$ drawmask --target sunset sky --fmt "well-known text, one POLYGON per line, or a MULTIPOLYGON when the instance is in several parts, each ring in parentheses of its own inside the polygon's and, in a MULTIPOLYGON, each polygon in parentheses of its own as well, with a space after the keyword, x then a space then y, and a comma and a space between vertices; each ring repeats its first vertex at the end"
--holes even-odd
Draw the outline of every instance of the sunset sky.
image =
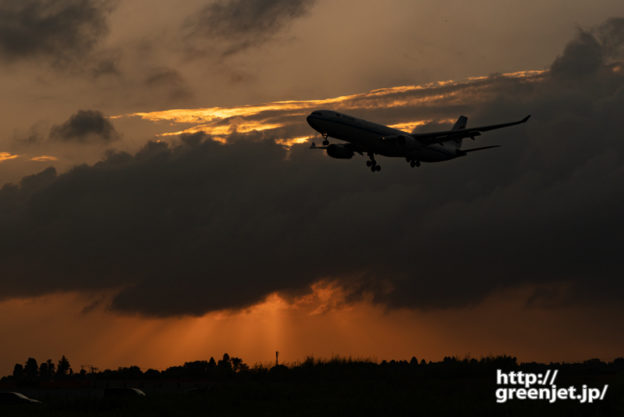
POLYGON ((25 0, 0 3, 0 240, 0 376, 31 356, 41 360, 67 355, 73 367, 115 368, 134 364, 158 369, 227 352, 252 364, 272 362, 277 349, 284 362, 338 355, 378 360, 510 354, 523 361, 608 360, 624 355, 624 285, 621 260, 624 247, 624 136, 621 128, 624 105, 624 6, 621 0, 580 1, 328 0, 135 0, 25 0), (502 148, 412 170, 404 160, 379 159, 385 170, 373 176, 360 158, 338 161, 308 147, 319 136, 304 121, 312 110, 329 108, 408 131, 447 130, 462 113, 471 127, 533 116, 526 125, 489 133, 477 141, 478 146, 501 144, 502 148))

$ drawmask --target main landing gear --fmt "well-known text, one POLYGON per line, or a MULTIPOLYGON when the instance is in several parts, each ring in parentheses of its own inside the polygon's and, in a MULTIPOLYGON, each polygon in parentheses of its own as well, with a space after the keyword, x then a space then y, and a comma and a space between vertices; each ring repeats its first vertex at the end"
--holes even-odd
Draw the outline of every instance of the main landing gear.
POLYGON ((370 159, 367 161, 366 162, 367 167, 371 167, 370 168, 372 172, 377 172, 381 170, 381 168, 377 163, 374 157, 374 154, 372 153, 368 153, 368 155, 370 159))
POLYGON ((407 158, 406 161, 410 163, 410 165, 412 168, 421 166, 420 165, 420 161, 412 159, 407 158))
POLYGON ((322 142, 323 145, 325 146, 329 145, 328 137, 327 133, 323 133, 322 136, 324 140, 322 142))

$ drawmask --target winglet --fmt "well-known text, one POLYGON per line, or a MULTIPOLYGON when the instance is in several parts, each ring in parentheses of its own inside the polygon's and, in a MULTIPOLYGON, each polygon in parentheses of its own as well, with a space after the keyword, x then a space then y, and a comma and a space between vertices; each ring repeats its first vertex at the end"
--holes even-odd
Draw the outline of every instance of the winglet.
POLYGON ((526 123, 524 122, 528 121, 531 116, 530 114, 528 115, 523 119, 522 118, 521 123, 526 123))

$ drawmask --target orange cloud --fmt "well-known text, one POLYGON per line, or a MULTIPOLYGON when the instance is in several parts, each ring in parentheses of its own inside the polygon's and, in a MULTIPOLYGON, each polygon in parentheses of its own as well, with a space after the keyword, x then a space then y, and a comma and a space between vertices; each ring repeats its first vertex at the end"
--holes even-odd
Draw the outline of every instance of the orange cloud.
POLYGON ((296 144, 300 144, 305 143, 314 138, 314 136, 298 136, 300 137, 288 138, 280 138, 275 140, 276 143, 284 146, 288 148, 291 147, 296 144))
MULTIPOLYGON (((216 107, 189 109, 175 109, 151 112, 139 112, 115 116, 111 118, 135 117, 152 122, 168 122, 172 125, 188 125, 180 129, 160 133, 159 136, 175 136, 203 132, 221 142, 226 142, 225 137, 235 132, 240 133, 275 131, 278 138, 276 142, 281 144, 296 143, 302 137, 301 132, 293 132, 291 136, 284 136, 283 128, 296 128, 307 111, 324 107, 332 108, 337 107, 343 110, 367 110, 381 108, 398 108, 439 103, 448 103, 460 101, 465 94, 461 88, 476 87, 488 79, 506 78, 536 81, 541 80, 545 70, 530 70, 502 74, 494 76, 473 77, 462 81, 447 80, 418 85, 407 85, 376 89, 367 92, 321 99, 301 100, 287 100, 255 105, 249 105, 234 107, 216 107)), ((432 120, 403 120, 392 125, 393 127, 410 132, 417 127, 432 120)), ((444 119, 437 122, 448 122, 444 119)))
POLYGON ((191 134, 203 132, 204 133, 213 136, 218 136, 229 135, 235 133, 249 133, 255 131, 260 131, 276 129, 284 126, 280 123, 266 123, 255 121, 250 121, 248 122, 243 122, 236 124, 213 126, 206 124, 202 124, 182 130, 173 132, 162 133, 160 136, 177 136, 183 134, 191 134))
POLYGON ((0 152, 0 163, 4 162, 5 161, 14 159, 19 158, 19 155, 15 154, 12 154, 8 152, 0 152))
POLYGON ((48 155, 39 155, 41 156, 36 156, 29 159, 32 161, 43 162, 56 161, 59 159, 58 158, 54 156, 48 155))

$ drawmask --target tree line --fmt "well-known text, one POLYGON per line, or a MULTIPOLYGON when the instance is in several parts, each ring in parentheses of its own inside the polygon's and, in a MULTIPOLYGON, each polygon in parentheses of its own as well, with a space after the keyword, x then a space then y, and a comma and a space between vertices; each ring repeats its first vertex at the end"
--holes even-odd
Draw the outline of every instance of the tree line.
POLYGON ((187 362, 180 366, 173 366, 161 371, 149 369, 144 372, 138 366, 120 367, 115 370, 105 370, 101 371, 95 366, 81 366, 81 370, 75 373, 68 359, 63 355, 56 363, 49 359, 40 363, 35 358, 29 357, 24 364, 18 363, 14 365, 12 374, 1 379, 7 381, 27 383, 79 379, 90 376, 107 379, 126 378, 141 379, 161 376, 168 377, 185 377, 226 376, 250 370, 240 357, 231 357, 226 352, 221 359, 217 360, 212 357, 208 360, 203 360, 187 362))
POLYGON ((67 358, 63 355, 56 364, 50 359, 47 360, 38 364, 37 359, 29 357, 23 365, 19 363, 15 364, 12 373, 12 378, 19 381, 23 380, 30 381, 39 380, 62 379, 69 377, 73 375, 73 371, 67 358))
POLYGON ((404 377, 411 377, 417 374, 422 374, 440 377, 468 375, 482 375, 490 377, 496 369, 510 369, 537 370, 554 366, 566 369, 575 373, 614 372, 618 373, 624 371, 624 358, 618 358, 611 362, 605 362, 595 359, 577 363, 561 363, 553 364, 527 363, 519 364, 516 357, 508 356, 485 357, 480 359, 447 357, 438 362, 419 360, 413 356, 410 360, 372 361, 337 357, 327 360, 308 357, 303 361, 288 366, 280 365, 268 366, 257 364, 251 367, 240 358, 224 353, 221 359, 198 360, 167 368, 163 370, 148 369, 144 372, 139 366, 120 367, 115 370, 101 370, 92 366, 82 366, 78 373, 74 371, 68 359, 63 355, 56 363, 49 359, 40 363, 34 358, 28 358, 24 364, 16 363, 11 375, 3 377, 0 381, 21 384, 35 384, 41 382, 68 381, 79 381, 85 379, 107 380, 122 379, 142 380, 147 379, 220 379, 244 376, 254 378, 267 376, 292 378, 334 375, 340 377, 356 378, 360 376, 379 376, 390 375, 404 377))

